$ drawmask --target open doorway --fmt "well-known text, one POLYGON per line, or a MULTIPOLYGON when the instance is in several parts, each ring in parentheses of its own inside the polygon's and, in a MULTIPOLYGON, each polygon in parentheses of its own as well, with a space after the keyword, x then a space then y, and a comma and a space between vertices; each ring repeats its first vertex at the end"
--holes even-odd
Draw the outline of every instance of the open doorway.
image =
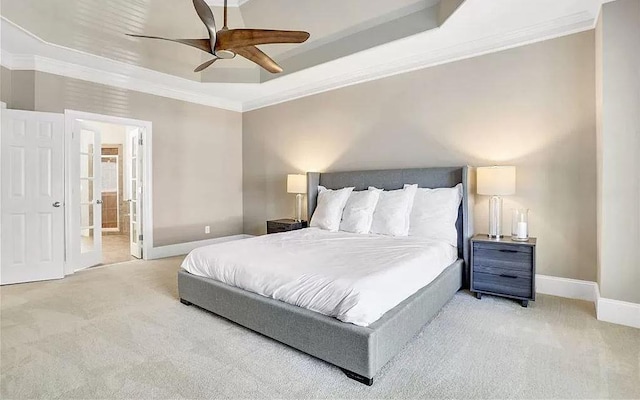
POLYGON ((145 171, 150 163, 150 152, 143 149, 144 139, 151 127, 150 123, 71 111, 67 111, 65 124, 68 128, 67 164, 69 205, 67 209, 68 218, 67 245, 70 272, 101 264, 113 264, 143 258, 143 225, 152 223, 143 219, 151 205, 146 193, 150 193, 150 174, 145 171))
MULTIPOLYGON (((132 165, 137 161, 133 155, 131 142, 126 138, 134 136, 130 133, 138 127, 85 120, 85 125, 101 132, 100 159, 100 188, 102 244, 102 264, 112 264, 132 260, 141 256, 137 252, 132 254, 131 243, 138 240, 131 237, 137 234, 131 225, 135 225, 137 216, 135 190, 137 177, 132 176, 136 168, 132 165)), ((86 231, 82 239, 86 242, 86 231)))

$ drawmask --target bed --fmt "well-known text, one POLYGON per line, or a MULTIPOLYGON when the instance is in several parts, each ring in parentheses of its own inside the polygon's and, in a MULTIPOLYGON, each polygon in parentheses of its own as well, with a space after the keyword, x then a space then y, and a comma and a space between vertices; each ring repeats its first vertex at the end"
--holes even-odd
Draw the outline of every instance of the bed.
MULTIPOLYGON (((390 190, 402 188, 405 183, 416 183, 420 187, 452 187, 459 183, 463 184, 463 197, 456 224, 458 246, 450 264, 442 267, 435 278, 380 316, 370 311, 353 314, 309 309, 243 289, 243 279, 237 278, 232 285, 208 277, 212 272, 192 269, 193 274, 182 269, 178 274, 179 297, 183 304, 193 304, 341 368, 347 376, 370 386, 377 372, 404 347, 407 342, 446 304, 461 287, 468 287, 469 238, 473 235, 472 214, 473 204, 469 195, 473 171, 470 167, 436 168, 318 173, 308 173, 308 189, 307 204, 309 216, 315 210, 318 184, 333 189, 353 186, 357 190, 363 190, 370 186, 390 190)), ((296 246, 303 246, 306 237, 324 237, 310 228, 287 238, 297 238, 296 246)), ((267 245, 269 241, 277 241, 276 235, 255 242, 255 246, 267 245)), ((203 250, 198 253, 204 259, 210 256, 203 250)), ((373 290, 380 290, 380 286, 373 286, 373 290)), ((314 253, 303 253, 312 258, 314 253)), ((268 267, 277 269, 277 264, 268 267)))

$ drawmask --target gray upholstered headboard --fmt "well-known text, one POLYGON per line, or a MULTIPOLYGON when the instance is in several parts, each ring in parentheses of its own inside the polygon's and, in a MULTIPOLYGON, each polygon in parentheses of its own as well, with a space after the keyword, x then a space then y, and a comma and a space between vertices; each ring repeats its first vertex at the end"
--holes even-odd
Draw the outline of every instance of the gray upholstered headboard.
POLYGON ((318 186, 321 185, 330 189, 339 189, 345 187, 355 187, 355 190, 365 190, 370 186, 388 190, 402 189, 405 184, 418 184, 419 187, 430 188, 452 187, 462 182, 463 187, 463 199, 458 214, 458 219, 456 223, 456 228, 458 232, 458 247, 459 257, 465 260, 465 287, 468 287, 470 251, 470 239, 473 235, 473 194, 475 190, 475 169, 470 166, 460 167, 426 168, 340 172, 314 173, 307 173, 307 207, 309 221, 316 207, 318 186))

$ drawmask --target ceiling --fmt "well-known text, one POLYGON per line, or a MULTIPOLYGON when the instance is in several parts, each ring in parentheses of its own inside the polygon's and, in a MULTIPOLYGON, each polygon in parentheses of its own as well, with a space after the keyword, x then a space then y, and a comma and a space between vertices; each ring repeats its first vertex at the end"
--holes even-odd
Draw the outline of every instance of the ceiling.
MULTIPOLYGON (((272 75, 241 58, 221 61, 202 73, 193 73, 193 68, 209 58, 205 53, 179 44, 126 37, 125 32, 181 38, 207 37, 206 29, 197 16, 190 0, 1 0, 1 64, 11 69, 36 70, 238 111, 245 111, 353 84, 586 30, 593 29, 603 0, 230 0, 229 27, 273 28, 310 31, 312 37, 302 45, 272 45, 260 47, 284 67, 286 73, 272 75)), ((221 0, 205 0, 212 5, 219 26, 222 18, 221 0)))
MULTIPOLYGON (((175 38, 208 38, 207 31, 195 11, 191 0, 2 0, 1 15, 47 42, 193 80, 207 82, 236 82, 257 83, 274 78, 270 73, 261 74, 259 67, 241 57, 221 62, 203 73, 193 73, 194 68, 211 57, 199 50, 172 43, 128 37, 125 33, 142 34, 175 38)), ((251 0, 241 2, 235 1, 229 11, 229 28, 245 28, 302 30, 310 32, 311 38, 304 44, 284 44, 259 46, 285 68, 287 74, 342 56, 429 29, 436 28, 437 24, 426 10, 432 8, 434 12, 440 0, 251 0), (381 29, 392 21, 399 21, 395 29, 381 29), (364 31, 369 31, 365 38, 357 34, 364 31)), ((222 24, 223 8, 216 6, 221 0, 209 0, 219 28, 222 24)))

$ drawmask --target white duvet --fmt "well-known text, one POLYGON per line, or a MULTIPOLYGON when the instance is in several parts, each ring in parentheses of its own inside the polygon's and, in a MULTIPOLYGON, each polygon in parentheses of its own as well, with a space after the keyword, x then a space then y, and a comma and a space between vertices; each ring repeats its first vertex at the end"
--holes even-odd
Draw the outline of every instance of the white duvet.
POLYGON ((263 236, 202 247, 192 251, 183 262, 182 268, 192 274, 213 279, 249 291, 324 314, 356 325, 367 326, 377 320, 385 313, 428 284, 457 259, 457 249, 446 242, 416 237, 394 237, 325 231, 317 228, 310 228, 290 232, 263 236))

